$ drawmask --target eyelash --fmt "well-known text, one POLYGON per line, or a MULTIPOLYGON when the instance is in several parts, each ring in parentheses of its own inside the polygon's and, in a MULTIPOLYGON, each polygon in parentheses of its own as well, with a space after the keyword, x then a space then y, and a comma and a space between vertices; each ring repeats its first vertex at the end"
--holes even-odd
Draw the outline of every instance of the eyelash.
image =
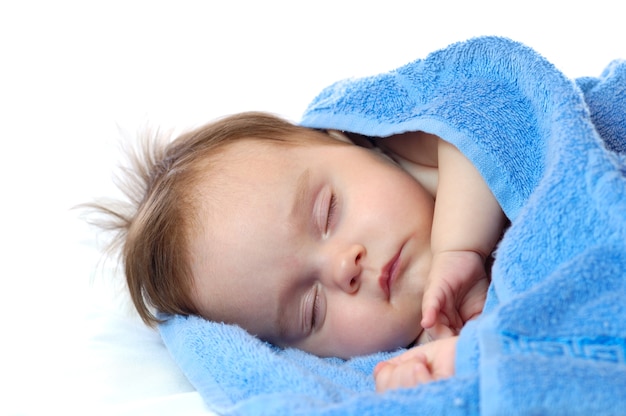
POLYGON ((331 197, 329 202, 327 215, 325 232, 326 231, 327 231, 330 226, 335 213, 337 201, 336 200, 335 194, 331 194, 331 197))
MULTIPOLYGON (((319 288, 314 288, 315 292, 313 296, 313 300, 311 308, 311 313, 310 328, 312 332, 316 327, 316 323, 319 312, 320 304, 320 297, 319 288)), ((330 227, 334 217, 336 209, 337 202, 335 194, 331 192, 330 199, 328 205, 325 228, 326 233, 330 227)))
POLYGON ((319 306, 319 290, 315 288, 315 293, 314 295, 312 308, 311 319, 311 330, 315 329, 317 314, 318 316, 319 306))

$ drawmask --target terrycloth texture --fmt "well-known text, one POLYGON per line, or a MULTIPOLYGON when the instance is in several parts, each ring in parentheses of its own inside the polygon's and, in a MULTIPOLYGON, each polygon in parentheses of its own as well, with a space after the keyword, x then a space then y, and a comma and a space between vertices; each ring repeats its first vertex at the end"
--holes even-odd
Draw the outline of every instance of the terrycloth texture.
POLYGON ((626 62, 613 62, 600 77, 569 81, 547 61, 523 45, 502 38, 479 38, 453 45, 389 73, 337 83, 322 92, 309 107, 301 124, 317 128, 335 128, 379 137, 414 129, 434 133, 456 145, 480 170, 512 223, 497 251, 484 315, 464 327, 457 345, 456 375, 449 379, 381 395, 373 392, 372 368, 386 353, 349 360, 320 359, 296 350, 280 350, 254 339, 238 328, 194 318, 174 317, 160 327, 163 339, 179 365, 213 410, 227 414, 494 414, 618 414, 626 410, 626 170, 624 157, 605 149, 602 138, 611 150, 623 152, 626 148, 626 62))

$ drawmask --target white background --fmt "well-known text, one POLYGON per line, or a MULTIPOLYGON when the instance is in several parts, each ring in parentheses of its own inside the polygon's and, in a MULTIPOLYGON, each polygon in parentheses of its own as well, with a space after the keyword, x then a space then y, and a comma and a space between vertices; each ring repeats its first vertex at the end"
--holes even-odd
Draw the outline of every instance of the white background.
MULTIPOLYGON (((98 249, 104 239, 84 224, 70 207, 97 197, 117 195, 111 179, 118 157, 118 142, 130 139, 146 125, 179 129, 193 126, 223 115, 245 110, 267 110, 297 121, 308 102, 326 85, 341 78, 372 74, 391 69, 451 43, 480 35, 502 35, 524 42, 548 58, 568 76, 598 75, 613 58, 626 58, 626 26, 618 1, 397 1, 343 1, 339 0, 297 1, 128 1, 0 1, 0 242, 0 308, 3 317, 0 340, 0 374, 14 412, 28 413, 28 409, 47 409, 47 413, 64 414, 63 406, 82 397, 98 397, 92 390, 103 390, 101 375, 99 385, 75 368, 94 329, 93 315, 112 310, 123 308, 109 297, 110 281, 120 278, 110 263, 102 261, 98 249)), ((93 371, 107 371, 102 364, 93 371)))

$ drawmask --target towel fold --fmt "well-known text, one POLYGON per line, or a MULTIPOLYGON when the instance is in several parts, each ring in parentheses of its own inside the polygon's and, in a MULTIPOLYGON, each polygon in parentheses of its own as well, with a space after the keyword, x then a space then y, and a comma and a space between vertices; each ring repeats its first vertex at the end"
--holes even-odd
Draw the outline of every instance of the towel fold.
POLYGON ((626 82, 626 61, 613 61, 600 77, 570 80, 530 48, 505 38, 485 37, 458 43, 390 72, 370 77, 341 81, 325 89, 310 105, 300 123, 308 127, 340 129, 372 136, 385 136, 419 129, 439 136, 457 146, 480 171, 512 223, 498 248, 484 313, 461 331, 457 347, 455 376, 449 379, 383 394, 375 394, 371 372, 377 362, 390 356, 389 352, 346 360, 322 359, 294 349, 282 350, 257 340, 235 326, 205 321, 201 318, 172 316, 159 329, 169 351, 212 410, 222 414, 397 414, 402 413, 449 414, 619 414, 626 406, 626 176, 626 82))

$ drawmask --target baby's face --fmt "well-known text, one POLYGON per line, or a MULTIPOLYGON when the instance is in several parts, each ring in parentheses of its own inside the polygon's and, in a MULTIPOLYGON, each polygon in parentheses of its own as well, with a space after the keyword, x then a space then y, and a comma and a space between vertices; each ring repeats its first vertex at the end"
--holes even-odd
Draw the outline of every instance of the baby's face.
POLYGON ((403 347, 415 340, 421 332, 421 303, 425 280, 430 264, 430 238, 434 201, 418 182, 390 161, 368 150, 321 136, 318 144, 286 146, 256 141, 242 141, 227 149, 219 170, 219 180, 209 174, 198 191, 201 204, 198 231, 191 238, 192 269, 196 291, 193 296, 201 314, 213 320, 237 324, 263 339, 281 346, 293 346, 321 356, 348 357, 403 347))

